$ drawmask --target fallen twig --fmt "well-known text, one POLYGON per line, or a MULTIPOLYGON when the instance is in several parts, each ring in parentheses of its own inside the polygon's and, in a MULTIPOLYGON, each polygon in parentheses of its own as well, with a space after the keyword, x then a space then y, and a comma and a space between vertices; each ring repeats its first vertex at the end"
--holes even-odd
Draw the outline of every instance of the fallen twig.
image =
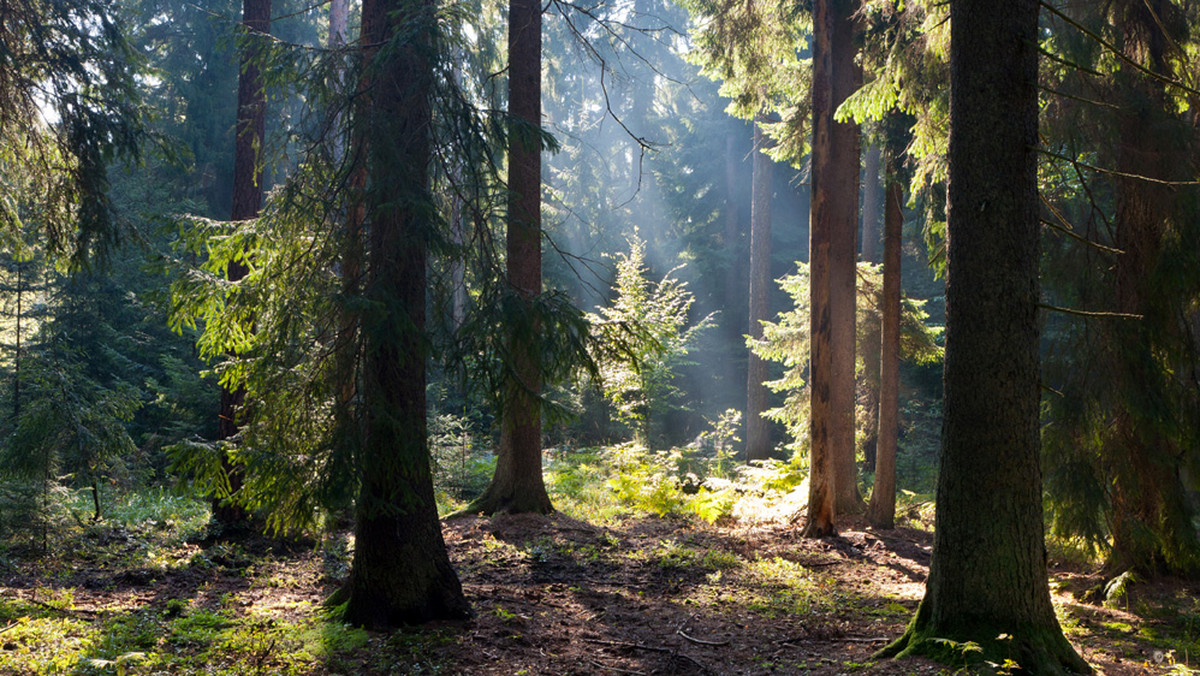
POLYGON ((645 672, 633 670, 628 670, 603 664, 594 660, 588 660, 592 665, 603 670, 610 671, 618 673, 635 675, 646 676, 645 672))
POLYGON ((637 643, 614 641, 599 639, 584 639, 585 642, 600 645, 648 651, 667 654, 674 658, 681 659, 689 662, 696 667, 703 673, 711 673, 711 670, 697 660, 675 649, 657 646, 653 646, 637 643))
POLYGON ((629 648, 655 652, 668 653, 676 652, 672 649, 662 647, 645 645, 645 644, 596 639, 584 639, 585 642, 613 647, 629 648))
POLYGON ((891 639, 884 637, 841 637, 843 638, 829 639, 831 641, 837 641, 857 643, 874 643, 887 642, 891 639))
POLYGON ((699 645, 712 646, 725 646, 730 644, 730 640, 716 641, 711 641, 695 638, 687 634, 680 628, 676 633, 688 641, 699 645))

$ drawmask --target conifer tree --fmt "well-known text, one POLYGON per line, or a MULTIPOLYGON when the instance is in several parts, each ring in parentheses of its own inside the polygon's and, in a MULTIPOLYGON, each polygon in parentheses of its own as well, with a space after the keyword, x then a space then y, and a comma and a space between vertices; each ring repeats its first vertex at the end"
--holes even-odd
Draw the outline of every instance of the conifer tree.
POLYGON ((947 641, 979 645, 981 658, 1000 664, 1012 659, 1022 670, 1036 675, 1091 672, 1062 634, 1050 600, 1042 519, 1039 417, 1037 153, 1038 0, 1017 0, 1001 5, 983 0, 959 0, 951 4, 951 123, 949 151, 947 321, 943 442, 939 466, 934 548, 925 597, 903 636, 883 651, 882 656, 926 654, 961 660, 947 641))
POLYGON ((542 415, 541 402, 543 380, 539 334, 543 330, 534 311, 534 299, 542 293, 541 220, 541 55, 542 35, 541 4, 536 0, 511 0, 509 14, 509 113, 510 117, 508 177, 508 213, 506 239, 507 282, 516 298, 517 315, 508 319, 509 345, 503 401, 501 405, 501 435, 496 470, 489 487, 467 510, 484 512, 547 513, 553 510, 543 481, 541 454, 542 415))
MULTIPOLYGON (((261 159, 265 137, 266 106, 264 85, 260 71, 261 49, 256 47, 261 36, 270 34, 271 0, 244 0, 242 24, 245 30, 243 47, 239 56, 241 69, 238 80, 238 96, 233 174, 233 199, 231 221, 255 219, 262 208, 263 190, 263 169, 261 159)), ((227 455, 221 457, 230 495, 217 495, 212 499, 213 519, 224 528, 246 524, 248 516, 244 508, 231 498, 242 486, 242 471, 232 464, 227 455)), ((245 395, 241 388, 222 387, 217 440, 232 440, 238 435, 238 422, 245 395)), ((229 282, 239 282, 249 271, 246 260, 238 257, 229 261, 226 273, 229 282)))
POLYGON ((362 10, 362 34, 369 83, 358 111, 367 161, 366 216, 369 227, 365 296, 372 309, 361 317, 364 342, 362 389, 364 438, 358 456, 359 485, 355 525, 356 545, 348 581, 337 601, 345 598, 345 620, 361 626, 383 627, 468 616, 470 611, 446 551, 434 499, 426 420, 426 324, 427 256, 437 226, 429 188, 431 165, 433 75, 437 50, 438 30, 434 3, 423 0, 367 0, 362 10))

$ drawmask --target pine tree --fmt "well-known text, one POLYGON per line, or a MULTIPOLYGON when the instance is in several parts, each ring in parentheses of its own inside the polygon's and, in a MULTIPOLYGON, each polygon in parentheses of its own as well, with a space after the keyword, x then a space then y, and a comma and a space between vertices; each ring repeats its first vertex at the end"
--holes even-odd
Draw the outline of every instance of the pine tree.
POLYGON ((943 443, 938 476, 934 550, 924 599, 903 636, 883 651, 882 656, 929 654, 961 660, 947 641, 977 643, 981 657, 1000 664, 1009 658, 1030 674, 1090 673, 1061 632, 1049 597, 1043 527, 1039 429, 1038 304, 1037 90, 1039 2, 1022 0, 1000 5, 982 0, 959 0, 951 5, 951 131, 949 151, 947 322, 943 443))

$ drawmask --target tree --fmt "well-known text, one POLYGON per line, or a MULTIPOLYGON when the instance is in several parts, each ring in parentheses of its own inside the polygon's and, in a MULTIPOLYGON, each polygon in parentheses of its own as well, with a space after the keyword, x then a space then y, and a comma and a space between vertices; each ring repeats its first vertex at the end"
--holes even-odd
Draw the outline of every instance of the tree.
MULTIPOLYGON (((784 369, 782 377, 767 383, 769 388, 784 395, 783 405, 768 411, 768 416, 784 425, 792 439, 791 449, 798 453, 806 451, 810 426, 811 383, 804 380, 809 370, 811 332, 809 328, 810 279, 809 265, 797 261, 797 272, 778 280, 781 287, 793 300, 793 308, 780 313, 777 320, 763 322, 763 339, 747 341, 752 350, 762 358, 781 363, 784 369)), ((941 333, 940 328, 926 324, 928 316, 923 307, 925 301, 902 297, 900 301, 899 337, 900 359, 911 364, 931 364, 939 362, 942 357, 942 350, 937 341, 941 333)), ((878 349, 880 343, 883 277, 879 265, 860 263, 857 270, 858 288, 857 324, 859 328, 857 351, 862 354, 878 349)), ((866 401, 863 397, 855 417, 866 418, 866 401)))
POLYGON ((881 329, 880 368, 875 465, 875 478, 867 514, 868 520, 874 527, 888 529, 894 527, 898 414, 901 303, 901 231, 903 223, 903 188, 898 179, 895 160, 889 152, 884 217, 884 278, 881 302, 881 329))
POLYGON ((519 314, 509 318, 510 347, 504 368, 507 372, 504 400, 501 405, 501 434, 495 475, 485 492, 469 507, 469 511, 522 513, 526 512, 547 513, 553 510, 543 481, 541 450, 541 407, 542 373, 538 335, 542 329, 533 310, 533 299, 542 292, 541 262, 541 4, 536 0, 511 0, 509 15, 509 141, 508 212, 506 242, 508 283, 518 298, 519 314))
POLYGON ((679 390, 674 383, 679 367, 686 364, 687 355, 701 333, 711 327, 714 318, 710 315, 689 326, 688 315, 695 298, 685 284, 674 277, 672 271, 655 283, 648 278, 645 264, 646 243, 635 235, 628 240, 629 254, 616 254, 615 297, 609 305, 599 308, 599 313, 586 315, 592 330, 592 360, 598 370, 593 376, 614 408, 617 419, 632 429, 636 440, 649 445, 656 424, 660 426, 663 413, 678 407, 679 390))
POLYGON ((1101 82, 1075 69, 1056 67, 1047 74, 1055 89, 1104 103, 1084 106, 1066 96, 1051 102, 1047 133, 1059 157, 1048 163, 1047 175, 1067 174, 1046 191, 1054 233, 1077 234, 1053 250, 1049 289, 1055 305, 1085 310, 1085 314, 1062 315, 1051 355, 1063 354, 1047 366, 1051 387, 1064 396, 1050 397, 1045 435, 1047 480, 1056 533, 1080 537, 1108 553, 1105 575, 1115 576, 1134 568, 1143 573, 1191 573, 1200 568, 1200 542, 1187 467, 1199 461, 1200 403, 1195 377, 1198 360, 1192 305, 1200 287, 1197 246, 1200 191, 1196 185, 1196 149, 1200 141, 1194 115, 1186 112, 1198 98, 1183 85, 1196 71, 1195 39, 1185 5, 1139 1, 1057 10, 1050 18, 1060 35, 1056 47, 1070 63, 1095 64, 1115 57, 1112 74, 1101 82), (1090 164, 1104 169, 1080 172, 1066 161, 1088 151, 1090 164))
POLYGON ((981 657, 999 663, 1014 659, 1025 672, 1039 674, 1084 673, 1091 671, 1063 636, 1050 601, 1042 520, 1042 490, 1039 451, 1038 206, 1037 185, 1038 99, 1038 1, 1020 0, 1001 5, 983 0, 959 0, 951 5, 951 125, 949 149, 947 323, 943 441, 938 478, 934 548, 926 594, 904 635, 882 651, 883 656, 922 654, 951 656, 950 642, 973 642, 981 648, 981 657))
POLYGON ((5 167, 0 178, 0 232, 12 237, 19 237, 25 219, 39 224, 47 250, 54 254, 70 253, 73 265, 82 266, 94 257, 102 261, 119 239, 108 194, 110 161, 125 156, 136 160, 145 137, 135 84, 134 56, 110 4, 104 0, 65 0, 61 2, 7 5, 4 10, 3 61, 0 65, 0 162, 5 167), (14 199, 12 175, 31 176, 24 199, 14 199), (50 116, 57 119, 52 125, 45 123, 50 116), (20 208, 32 204, 31 214, 20 208))
MULTIPOLYGON (((750 259, 750 288, 749 339, 753 340, 762 339, 762 322, 769 318, 770 265, 772 162, 765 154, 766 136, 757 124, 754 128, 753 193, 751 206, 750 259)), ((771 456, 770 422, 764 417, 768 402, 768 392, 765 382, 767 378, 767 363, 751 351, 748 364, 746 421, 747 429, 746 453, 747 461, 764 460, 771 456)))
MULTIPOLYGON (((265 136, 265 92, 260 71, 260 49, 254 48, 260 36, 270 34, 271 0, 244 0, 242 23, 245 30, 244 45, 240 55, 241 70, 238 79, 238 95, 233 176, 233 198, 231 220, 240 221, 257 218, 262 207, 263 177, 261 158, 265 136)), ((229 440, 238 436, 238 421, 245 396, 244 389, 222 387, 217 440, 229 440)), ((225 527, 246 524, 248 516, 244 508, 226 495, 217 495, 212 498, 213 520, 225 527)), ((222 456, 222 466, 228 477, 228 490, 231 495, 240 490, 242 483, 241 471, 232 463, 227 454, 222 456)), ((235 258, 228 263, 226 279, 233 284, 244 278, 249 270, 245 259, 235 258)))
POLYGON ((851 0, 815 0, 813 7, 813 76, 812 213, 810 221, 811 321, 811 428, 810 493, 805 537, 824 537, 835 533, 835 512, 859 510, 854 459, 855 283, 859 143, 857 124, 834 122, 834 111, 861 83, 861 71, 854 65, 854 27, 851 0))
POLYGON ((468 616, 470 611, 446 551, 435 504, 426 430, 426 262, 436 223, 429 187, 433 115, 431 101, 437 34, 436 4, 425 0, 367 0, 362 9, 362 39, 369 83, 358 111, 367 149, 368 177, 365 208, 369 225, 367 271, 364 293, 369 309, 361 318, 364 343, 362 386, 364 435, 359 458, 359 492, 355 515, 356 546, 347 584, 335 600, 345 599, 345 620, 358 625, 378 627, 468 616))

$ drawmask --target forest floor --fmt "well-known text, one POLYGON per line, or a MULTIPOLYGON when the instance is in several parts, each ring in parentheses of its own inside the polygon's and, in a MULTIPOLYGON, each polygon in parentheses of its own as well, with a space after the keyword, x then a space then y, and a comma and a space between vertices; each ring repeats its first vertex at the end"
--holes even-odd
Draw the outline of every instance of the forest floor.
MULTIPOLYGON (((345 578, 349 535, 287 546, 266 541, 196 544, 174 536, 169 519, 130 525, 89 525, 50 545, 53 555, 37 557, 10 550, 0 564, 0 674, 550 674, 952 674, 956 668, 919 660, 873 661, 871 655, 901 633, 922 595, 932 541, 930 532, 909 526, 881 532, 850 523, 836 539, 803 540, 797 527, 632 515, 597 525, 557 515, 456 519, 445 524, 445 539, 476 616, 470 620, 384 634, 351 629, 325 618, 319 602, 345 578)), ((1101 582, 1093 572, 1054 563, 1052 586, 1060 619, 1071 642, 1099 672, 1107 675, 1190 674, 1189 664, 1200 666, 1200 587, 1174 579, 1138 584, 1114 608, 1081 602, 1083 592, 1101 582)))

